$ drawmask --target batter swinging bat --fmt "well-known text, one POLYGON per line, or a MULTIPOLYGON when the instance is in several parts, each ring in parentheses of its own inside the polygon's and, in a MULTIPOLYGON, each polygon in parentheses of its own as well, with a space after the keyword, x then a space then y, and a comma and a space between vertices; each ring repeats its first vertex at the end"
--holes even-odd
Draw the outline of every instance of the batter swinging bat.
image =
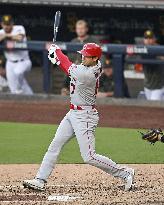
MULTIPOLYGON (((61 16, 61 12, 59 11, 58 10, 55 14, 54 27, 54 32, 53 43, 56 42, 57 32, 58 34, 58 29, 60 22, 61 16)), ((51 54, 50 57, 53 58, 54 56, 54 54, 51 54)))

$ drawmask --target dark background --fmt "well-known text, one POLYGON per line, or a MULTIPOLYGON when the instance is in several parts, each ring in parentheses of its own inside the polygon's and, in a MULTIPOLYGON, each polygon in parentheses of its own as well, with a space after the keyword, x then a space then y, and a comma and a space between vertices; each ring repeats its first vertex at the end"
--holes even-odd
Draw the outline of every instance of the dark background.
POLYGON ((144 30, 149 28, 154 30, 161 43, 163 44, 164 26, 164 14, 162 10, 134 9, 94 8, 80 7, 72 7, 40 6, 31 5, 27 6, 18 5, 0 4, 0 16, 5 14, 9 14, 13 15, 16 24, 20 24, 25 26, 27 34, 30 40, 52 40, 53 34, 53 23, 55 11, 60 10, 62 11, 62 19, 61 26, 58 37, 58 41, 68 41, 72 39, 75 35, 74 30, 74 25, 77 20, 81 18, 87 20, 90 26, 90 33, 99 37, 102 39, 109 40, 109 42, 121 41, 123 43, 134 43, 134 37, 143 35, 144 30))

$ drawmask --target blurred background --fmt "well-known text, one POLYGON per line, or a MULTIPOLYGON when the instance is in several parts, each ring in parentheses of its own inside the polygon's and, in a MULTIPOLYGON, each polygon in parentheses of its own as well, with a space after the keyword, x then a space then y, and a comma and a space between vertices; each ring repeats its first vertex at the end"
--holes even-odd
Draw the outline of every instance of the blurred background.
MULTIPOLYGON (((102 0, 101 2, 96 0, 83 0, 79 1, 73 0, 59 0, 55 1, 49 0, 44 1, 40 0, 18 0, 0 0, 1 30, 4 30, 2 23, 5 23, 4 16, 11 16, 13 26, 18 25, 22 25, 25 29, 26 33, 21 35, 27 35, 27 41, 23 39, 27 44, 22 43, 22 39, 20 40, 7 37, 0 41, 0 93, 12 93, 6 73, 6 63, 9 59, 5 57, 4 52, 23 52, 25 47, 28 49, 32 65, 32 70, 23 73, 24 77, 33 91, 33 94, 40 93, 47 93, 63 95, 69 95, 69 79, 57 68, 49 64, 47 57, 47 46, 51 43, 53 36, 54 13, 58 10, 62 11, 61 23, 57 39, 59 45, 66 54, 76 63, 80 63, 79 57, 75 54, 76 48, 87 42, 95 42, 101 45, 104 52, 102 59, 103 74, 100 80, 100 87, 98 95, 99 98, 111 97, 132 98, 155 100, 164 100, 164 4, 163 0, 141 0, 137 1, 121 0, 102 0), (153 91, 155 91, 155 98, 148 95, 153 91), (17 42, 12 44, 10 41, 17 42)), ((22 59, 14 59, 15 66, 22 59)), ((22 91, 14 94, 27 94, 22 91)))

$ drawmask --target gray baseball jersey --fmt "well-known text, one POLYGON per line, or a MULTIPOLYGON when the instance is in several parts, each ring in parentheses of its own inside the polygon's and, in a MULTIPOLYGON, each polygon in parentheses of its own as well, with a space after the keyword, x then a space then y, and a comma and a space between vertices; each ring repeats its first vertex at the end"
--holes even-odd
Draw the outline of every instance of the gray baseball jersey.
POLYGON ((78 106, 81 105, 85 105, 89 106, 90 105, 94 105, 96 102, 96 96, 99 82, 99 78, 101 74, 101 64, 99 61, 98 64, 93 67, 87 67, 82 64, 78 65, 72 64, 70 68, 69 69, 69 75, 71 79, 70 86, 70 91, 71 103, 78 106))

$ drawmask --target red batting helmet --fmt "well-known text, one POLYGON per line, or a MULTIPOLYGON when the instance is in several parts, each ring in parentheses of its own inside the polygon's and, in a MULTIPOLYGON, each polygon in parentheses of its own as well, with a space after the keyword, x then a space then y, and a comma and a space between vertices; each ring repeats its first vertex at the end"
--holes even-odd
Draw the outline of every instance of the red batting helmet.
POLYGON ((77 52, 81 54, 84 56, 88 56, 95 57, 93 56, 100 58, 102 53, 102 50, 100 46, 94 43, 87 43, 82 47, 84 48, 80 51, 77 52))

